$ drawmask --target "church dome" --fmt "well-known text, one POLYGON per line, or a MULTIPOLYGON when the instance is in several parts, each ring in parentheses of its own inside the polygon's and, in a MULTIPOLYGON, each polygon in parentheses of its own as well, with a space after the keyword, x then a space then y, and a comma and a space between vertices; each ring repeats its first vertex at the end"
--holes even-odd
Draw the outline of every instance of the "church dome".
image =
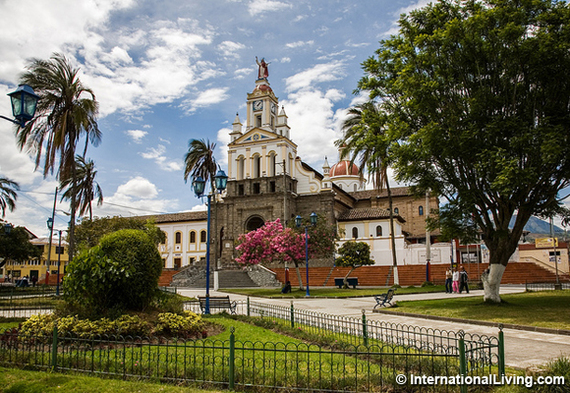
POLYGON ((356 164, 351 164, 349 160, 343 160, 333 165, 330 169, 330 178, 345 176, 359 176, 359 172, 358 168, 356 164))
POLYGON ((266 92, 272 92, 272 91, 271 87, 267 84, 263 84, 265 83, 261 84, 257 84, 253 92, 257 91, 266 92))

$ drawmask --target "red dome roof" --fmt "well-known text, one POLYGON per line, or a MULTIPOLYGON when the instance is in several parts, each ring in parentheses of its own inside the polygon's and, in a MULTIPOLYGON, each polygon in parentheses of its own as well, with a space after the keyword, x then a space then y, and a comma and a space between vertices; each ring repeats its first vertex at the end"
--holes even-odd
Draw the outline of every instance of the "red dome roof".
POLYGON ((330 177, 332 178, 342 176, 359 176, 359 172, 358 168, 356 164, 351 164, 349 160, 343 160, 333 165, 330 169, 330 177))

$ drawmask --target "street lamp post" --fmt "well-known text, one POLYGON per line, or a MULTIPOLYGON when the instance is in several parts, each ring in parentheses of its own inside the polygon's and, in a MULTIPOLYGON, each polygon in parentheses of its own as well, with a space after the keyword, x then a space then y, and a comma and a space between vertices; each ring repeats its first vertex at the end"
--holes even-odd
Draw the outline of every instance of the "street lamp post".
MULTIPOLYGON (((308 297, 310 296, 309 285, 309 271, 308 248, 308 227, 309 226, 305 225, 305 242, 306 276, 306 296, 308 297)), ((315 226, 317 222, 317 215, 313 212, 310 216, 310 220, 311 226, 315 226)), ((302 227, 302 218, 300 215, 296 215, 295 222, 297 227, 302 227)))
POLYGON ((18 125, 23 128, 27 122, 31 120, 35 113, 39 96, 35 94, 33 89, 31 86, 23 84, 18 86, 18 88, 13 92, 8 94, 11 100, 11 103, 13 116, 16 120, 0 115, 0 118, 2 118, 18 125))
MULTIPOLYGON (((207 195, 207 235, 206 258, 206 301, 204 311, 205 314, 210 314, 209 298, 210 282, 210 241, 211 235, 210 231, 211 215, 211 198, 215 191, 220 193, 226 190, 228 177, 223 170, 220 169, 214 177, 214 186, 215 190, 211 190, 212 192, 207 195)), ((205 180, 200 176, 193 178, 192 186, 197 197, 202 199, 205 189, 205 180)))
MULTIPOLYGON (((7 236, 10 234, 13 227, 10 223, 5 223, 4 228, 4 232, 7 236)), ((8 257, 6 254, 4 257, 6 261, 5 266, 6 264, 6 270, 8 273, 8 257)), ((13 272, 13 267, 12 265, 12 269, 10 272, 14 273, 13 272)))
POLYGON ((61 252, 62 254, 61 245, 61 236, 62 230, 58 230, 59 240, 58 254, 57 271, 57 275, 56 292, 56 296, 59 296, 60 292, 60 272, 61 252))

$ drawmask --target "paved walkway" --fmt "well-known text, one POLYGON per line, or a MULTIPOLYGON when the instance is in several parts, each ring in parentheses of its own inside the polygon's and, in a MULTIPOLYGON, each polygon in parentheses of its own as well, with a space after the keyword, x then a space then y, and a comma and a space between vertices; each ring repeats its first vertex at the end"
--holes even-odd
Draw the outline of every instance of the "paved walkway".
MULTIPOLYGON (((450 322, 420 318, 371 312, 375 304, 374 297, 363 297, 359 298, 337 299, 310 298, 304 299, 293 299, 295 307, 335 315, 359 317, 364 309, 368 319, 453 331, 463 330, 468 333, 497 336, 499 328, 465 323, 466 322, 450 322)), ((561 355, 570 356, 570 336, 534 332, 512 329, 504 329, 506 366, 524 368, 544 364, 561 355)), ((468 294, 450 294, 440 293, 397 295, 398 300, 436 299, 454 297, 477 296, 483 296, 483 290, 473 290, 468 294)), ((255 298, 259 302, 284 306, 290 306, 292 299, 275 299, 255 298)), ((196 297, 204 295, 205 290, 179 289, 179 293, 186 296, 196 297)), ((523 292, 525 287, 505 286, 501 288, 501 294, 523 292)), ((246 299, 245 296, 230 294, 232 300, 246 299)), ((211 290, 211 296, 222 296, 228 294, 211 290)))

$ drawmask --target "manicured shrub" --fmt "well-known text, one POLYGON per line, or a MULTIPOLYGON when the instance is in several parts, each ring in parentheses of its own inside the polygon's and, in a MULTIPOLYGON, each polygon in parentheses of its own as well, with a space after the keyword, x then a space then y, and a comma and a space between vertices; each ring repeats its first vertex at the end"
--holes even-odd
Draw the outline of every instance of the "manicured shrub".
POLYGON ((186 311, 182 315, 171 313, 162 313, 158 314, 155 330, 155 335, 165 335, 184 336, 197 334, 204 329, 204 324, 200 316, 194 313, 186 311))
POLYGON ((150 237, 144 231, 127 229, 118 231, 105 236, 101 240, 99 245, 81 253, 69 264, 64 281, 64 295, 67 302, 82 305, 84 310, 90 311, 88 316, 107 315, 115 316, 124 310, 143 310, 151 303, 158 290, 158 281, 162 268, 162 262, 159 252, 150 237))

